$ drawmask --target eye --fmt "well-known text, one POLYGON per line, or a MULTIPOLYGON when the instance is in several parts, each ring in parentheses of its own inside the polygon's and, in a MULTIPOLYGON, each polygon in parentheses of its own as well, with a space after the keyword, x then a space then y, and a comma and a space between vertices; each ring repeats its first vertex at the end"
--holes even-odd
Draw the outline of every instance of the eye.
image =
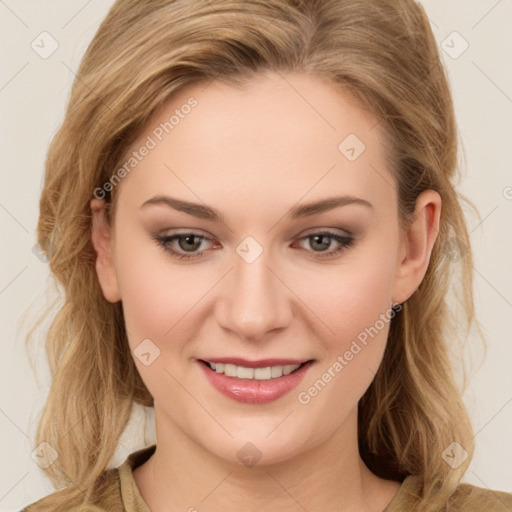
POLYGON ((187 260, 193 258, 200 258, 204 257, 207 251, 203 251, 198 253, 195 252, 204 240, 211 240, 203 235, 191 232, 189 233, 183 233, 166 236, 156 235, 154 237, 158 244, 162 246, 166 252, 169 252, 172 256, 182 260, 187 260), (177 242, 179 251, 172 247, 174 242, 177 242))
POLYGON ((308 245, 314 250, 312 252, 318 253, 320 257, 330 257, 340 254, 351 246, 355 241, 353 236, 348 234, 346 235, 342 235, 326 230, 321 230, 323 231, 311 233, 301 239, 304 240, 309 241, 308 245), (325 250, 332 246, 333 240, 339 247, 329 250, 325 250))
MULTIPOLYGON (((204 241, 212 241, 209 237, 192 232, 169 235, 154 235, 153 237, 160 246, 172 256, 180 260, 199 259, 205 257, 209 251, 209 249, 198 251, 204 241)), ((309 234, 299 239, 301 241, 309 240, 309 245, 313 250, 308 252, 317 253, 320 258, 331 257, 340 254, 352 245, 355 241, 352 235, 342 235, 326 230, 309 234), (328 250, 332 245, 334 240, 338 247, 328 250)))

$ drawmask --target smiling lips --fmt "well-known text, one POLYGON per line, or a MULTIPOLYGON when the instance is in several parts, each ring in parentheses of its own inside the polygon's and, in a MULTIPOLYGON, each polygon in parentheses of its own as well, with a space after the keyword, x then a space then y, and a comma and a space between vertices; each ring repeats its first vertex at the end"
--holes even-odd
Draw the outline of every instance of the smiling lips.
POLYGON ((304 361, 293 360, 289 359, 268 359, 251 362, 240 358, 214 358, 204 360, 205 363, 209 364, 210 368, 218 373, 231 377, 242 379, 268 380, 274 378, 278 378, 291 373, 300 367, 304 361))
POLYGON ((256 361, 250 361, 240 358, 208 358, 197 360, 211 384, 224 395, 241 402, 262 404, 275 400, 282 396, 298 385, 313 362, 313 360, 279 359, 268 359, 256 361))

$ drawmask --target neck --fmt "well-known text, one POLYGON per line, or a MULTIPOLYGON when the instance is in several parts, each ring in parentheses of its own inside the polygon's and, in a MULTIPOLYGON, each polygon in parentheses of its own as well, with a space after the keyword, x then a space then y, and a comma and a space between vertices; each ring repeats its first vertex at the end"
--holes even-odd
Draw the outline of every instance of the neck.
POLYGON ((359 456, 357 438, 357 410, 353 411, 337 431, 327 440, 282 462, 264 465, 246 465, 221 458, 189 438, 161 411, 155 406, 156 451, 148 461, 134 470, 134 478, 143 498, 152 512, 199 511, 207 508, 211 512, 231 512, 246 508, 246 503, 251 503, 251 508, 260 512, 308 510, 333 510, 347 512, 382 512, 397 491, 400 483, 381 479, 370 472, 359 456))

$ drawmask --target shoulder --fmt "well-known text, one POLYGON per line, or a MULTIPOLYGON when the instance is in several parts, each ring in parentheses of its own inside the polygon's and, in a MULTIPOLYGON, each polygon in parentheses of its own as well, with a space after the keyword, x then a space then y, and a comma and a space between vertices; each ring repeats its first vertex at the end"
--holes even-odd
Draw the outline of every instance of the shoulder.
POLYGON ((70 504, 69 499, 65 500, 66 489, 55 492, 25 507, 19 512, 122 512, 134 510, 145 510, 143 501, 134 482, 132 471, 147 460, 156 450, 156 444, 152 444, 131 453, 119 467, 105 469, 95 481, 88 494, 91 498, 82 504, 70 504))
POLYGON ((447 504, 447 512, 483 512, 512 512, 512 494, 507 492, 487 489, 465 483, 460 483, 450 498, 447 504))
POLYGON ((119 468, 112 468, 104 471, 100 477, 96 480, 93 491, 91 493, 92 499, 79 505, 70 505, 69 501, 65 498, 63 491, 57 491, 38 500, 22 509, 20 512, 116 512, 124 512, 121 494, 119 472, 119 468))
MULTIPOLYGON (((507 492, 500 491, 482 488, 468 483, 459 483, 455 490, 444 504, 440 508, 439 512, 512 512, 512 494, 507 492)), ((419 509, 421 498, 421 489, 422 485, 420 476, 407 475, 395 497, 384 512, 403 512, 406 510, 412 512, 419 509)))

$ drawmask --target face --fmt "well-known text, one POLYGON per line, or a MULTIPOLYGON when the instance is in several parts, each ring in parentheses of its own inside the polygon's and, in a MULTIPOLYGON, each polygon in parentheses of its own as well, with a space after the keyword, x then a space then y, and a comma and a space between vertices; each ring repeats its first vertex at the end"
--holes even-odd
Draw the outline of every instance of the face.
POLYGON ((130 346, 137 368, 154 399, 157 429, 180 430, 193 442, 221 458, 240 463, 243 450, 257 450, 259 463, 278 463, 321 444, 353 418, 359 400, 371 383, 381 362, 392 317, 391 305, 405 301, 421 283, 434 237, 427 226, 435 226, 436 208, 435 193, 425 196, 423 213, 433 212, 430 222, 420 224, 409 240, 399 229, 395 181, 386 163, 386 149, 378 121, 349 98, 317 78, 296 74, 285 75, 263 74, 241 89, 218 82, 187 88, 175 96, 156 113, 126 157, 126 176, 114 187, 117 198, 115 219, 111 227, 105 224, 100 201, 94 199, 94 240, 98 254, 97 271, 106 299, 122 302, 130 346), (200 361, 217 361, 217 371, 223 367, 228 375, 217 373, 200 361), (288 375, 280 375, 305 362, 309 362, 288 375))

